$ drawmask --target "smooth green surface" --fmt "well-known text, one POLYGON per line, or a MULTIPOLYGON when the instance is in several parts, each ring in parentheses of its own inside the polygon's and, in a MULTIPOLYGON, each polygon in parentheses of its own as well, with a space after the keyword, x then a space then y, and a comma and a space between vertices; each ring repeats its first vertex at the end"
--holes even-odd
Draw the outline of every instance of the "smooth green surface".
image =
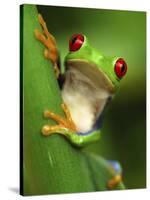
POLYGON ((87 36, 92 46, 100 51, 105 55, 112 56, 119 56, 124 58, 128 65, 128 70, 127 74, 120 84, 120 89, 114 99, 108 107, 105 113, 103 127, 101 133, 101 139, 97 142, 92 144, 85 149, 103 156, 108 159, 113 159, 117 160, 121 163, 123 170, 123 179, 125 182, 126 188, 132 189, 133 188, 142 188, 146 187, 146 12, 112 10, 79 8, 70 8, 50 6, 38 6, 39 12, 42 14, 46 21, 50 32, 55 36, 60 52, 62 63, 68 51, 68 42, 71 35, 75 33, 81 33, 87 36))
MULTIPOLYGON (((60 105, 61 103, 61 97, 53 69, 50 63, 44 59, 43 54, 44 47, 35 39, 34 32, 35 28, 41 29, 37 20, 37 10, 35 6, 29 5, 24 5, 22 9, 23 23, 23 66, 21 66, 21 71, 23 68, 23 95, 24 99, 23 110, 23 122, 24 128, 23 133, 23 183, 22 188, 23 186, 22 195, 34 195, 45 194, 62 193, 85 192, 101 190, 107 190, 107 177, 103 180, 96 179, 97 183, 100 181, 105 187, 102 188, 96 185, 92 177, 96 177, 96 173, 101 173, 99 166, 93 161, 94 169, 93 171, 89 165, 89 158, 92 162, 92 158, 90 158, 86 152, 86 154, 79 149, 74 147, 63 137, 59 135, 54 135, 47 137, 42 136, 41 131, 42 126, 46 123, 54 124, 54 122, 46 120, 43 116, 43 111, 46 109, 50 109, 59 114, 63 115, 60 105)), ((108 171, 108 175, 112 173, 108 171)))

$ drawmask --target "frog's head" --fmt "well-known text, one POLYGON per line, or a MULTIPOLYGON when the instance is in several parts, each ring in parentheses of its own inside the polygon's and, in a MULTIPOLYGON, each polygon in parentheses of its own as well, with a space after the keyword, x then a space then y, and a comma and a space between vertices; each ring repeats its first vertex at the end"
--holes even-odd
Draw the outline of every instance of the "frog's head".
POLYGON ((73 67, 77 69, 95 83, 96 85, 97 86, 102 88, 102 87, 112 94, 114 94, 118 87, 121 80, 125 75, 127 71, 127 65, 123 58, 115 57, 108 57, 103 55, 98 51, 89 45, 88 40, 85 35, 78 34, 74 34, 71 38, 69 42, 69 52, 66 57, 65 59, 65 63, 66 69, 73 67))

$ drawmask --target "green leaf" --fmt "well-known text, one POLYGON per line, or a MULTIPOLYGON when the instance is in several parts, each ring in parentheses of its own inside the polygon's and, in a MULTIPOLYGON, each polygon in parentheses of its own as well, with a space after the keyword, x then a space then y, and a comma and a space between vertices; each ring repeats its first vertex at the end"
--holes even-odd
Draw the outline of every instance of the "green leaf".
MULTIPOLYGON (((34 35, 34 30, 37 29, 41 30, 37 17, 38 12, 36 6, 32 5, 23 5, 21 8, 21 82, 23 86, 23 134, 23 148, 21 149, 23 152, 23 176, 21 180, 21 194, 26 195, 34 195, 59 193, 87 192, 92 191, 101 190, 97 185, 93 179, 95 172, 89 165, 89 160, 93 159, 79 149, 74 147, 62 136, 56 134, 46 137, 41 134, 41 129, 44 124, 54 124, 54 122, 50 120, 46 120, 43 116, 43 112, 46 108, 52 110, 57 114, 64 115, 60 106, 62 101, 60 91, 54 73, 53 67, 49 61, 45 60, 43 55, 44 47, 39 41, 37 41, 34 35)), ((101 173, 99 169, 99 165, 96 164, 97 168, 97 173, 101 173)), ((103 185, 106 185, 107 180, 105 180, 103 185)), ((103 181, 97 179, 97 183, 103 181)), ((107 190, 107 187, 101 188, 107 190)))

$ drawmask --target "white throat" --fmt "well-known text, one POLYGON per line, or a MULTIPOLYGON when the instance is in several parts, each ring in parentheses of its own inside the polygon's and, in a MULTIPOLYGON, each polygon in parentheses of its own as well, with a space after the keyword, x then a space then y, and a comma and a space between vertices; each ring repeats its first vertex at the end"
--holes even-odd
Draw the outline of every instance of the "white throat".
POLYGON ((80 72, 74 68, 70 68, 66 73, 66 80, 64 86, 62 90, 62 96, 63 100, 67 105, 71 113, 72 118, 77 128, 78 132, 83 132, 83 133, 91 130, 96 120, 102 112, 105 105, 110 94, 108 91, 102 88, 96 88, 92 81, 85 76, 80 72))

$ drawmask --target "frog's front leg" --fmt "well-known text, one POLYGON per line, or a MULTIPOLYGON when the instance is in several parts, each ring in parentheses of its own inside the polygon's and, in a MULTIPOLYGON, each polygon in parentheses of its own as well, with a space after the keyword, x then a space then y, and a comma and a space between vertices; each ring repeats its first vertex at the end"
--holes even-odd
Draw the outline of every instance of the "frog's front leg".
POLYGON ((57 125, 48 125, 48 124, 43 126, 42 129, 42 133, 44 136, 48 136, 56 133, 60 134, 66 137, 70 141, 77 146, 81 146, 83 142, 82 136, 78 136, 76 127, 72 119, 69 111, 66 105, 67 104, 62 103, 61 106, 65 114, 65 118, 62 117, 56 114, 49 110, 44 112, 44 117, 51 119, 52 119, 58 123, 57 125))
POLYGON ((35 29, 35 37, 47 48, 44 51, 44 55, 46 59, 50 60, 54 66, 55 73, 57 78, 58 78, 60 73, 59 58, 59 54, 56 46, 56 42, 54 37, 53 36, 48 30, 46 23, 43 18, 42 15, 38 14, 38 20, 43 30, 43 33, 42 33, 37 29, 35 29))
POLYGON ((77 132, 77 129, 71 117, 71 115, 66 105, 66 104, 63 103, 61 106, 65 114, 66 118, 64 118, 50 111, 45 111, 44 114, 45 117, 48 118, 52 119, 58 123, 57 125, 44 125, 42 129, 42 134, 45 136, 49 136, 49 135, 57 133, 62 135, 66 137, 70 142, 76 146, 80 146, 80 147, 92 141, 96 141, 99 139, 100 135, 100 131, 98 130, 92 132, 87 134, 82 134, 77 132))
POLYGON ((69 111, 66 105, 67 104, 62 103, 61 106, 66 116, 66 118, 64 118, 50 111, 45 111, 44 113, 44 117, 52 119, 58 123, 58 125, 50 126, 52 125, 44 125, 42 129, 42 131, 43 135, 47 136, 52 134, 53 133, 57 132, 58 133, 63 134, 61 135, 66 135, 68 131, 76 132, 76 127, 72 119, 69 111))
POLYGON ((77 129, 71 117, 71 115, 66 104, 63 103, 61 106, 65 114, 66 118, 64 118, 50 111, 45 111, 44 114, 45 117, 48 118, 52 119, 58 123, 57 125, 44 125, 42 129, 42 133, 44 136, 48 136, 56 133, 60 134, 66 137, 73 145, 81 147, 88 143, 92 141, 96 141, 99 139, 100 135, 100 130, 97 130, 90 133, 82 134, 77 132, 77 129))

